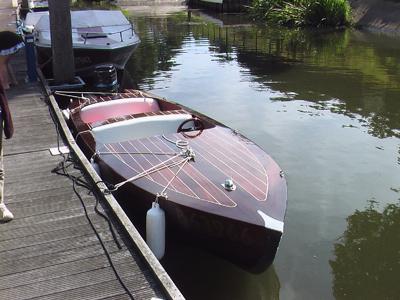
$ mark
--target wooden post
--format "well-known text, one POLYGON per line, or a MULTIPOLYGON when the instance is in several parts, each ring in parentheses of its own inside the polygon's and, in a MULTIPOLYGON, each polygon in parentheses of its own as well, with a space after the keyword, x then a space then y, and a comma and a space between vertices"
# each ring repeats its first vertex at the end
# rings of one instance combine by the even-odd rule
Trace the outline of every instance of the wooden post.
POLYGON ((51 35, 52 53, 53 73, 54 79, 56 83, 73 83, 75 70, 74 65, 74 59, 72 43, 71 28, 70 0, 49 0, 50 25, 51 35))

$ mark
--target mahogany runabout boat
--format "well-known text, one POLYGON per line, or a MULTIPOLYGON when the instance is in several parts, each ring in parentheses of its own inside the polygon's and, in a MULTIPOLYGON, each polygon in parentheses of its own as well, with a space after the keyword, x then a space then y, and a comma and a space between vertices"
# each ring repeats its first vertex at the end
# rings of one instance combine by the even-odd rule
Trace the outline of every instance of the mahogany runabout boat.
POLYGON ((287 197, 286 182, 281 169, 273 159, 254 143, 239 133, 203 115, 175 103, 136 90, 127 90, 126 92, 107 96, 86 95, 78 101, 72 101, 69 107, 69 121, 78 143, 86 155, 97 163, 103 180, 113 185, 112 192, 131 217, 134 223, 141 228, 145 221, 146 212, 156 197, 166 216, 167 238, 174 237, 203 247, 251 272, 261 272, 273 262, 283 231, 287 197))

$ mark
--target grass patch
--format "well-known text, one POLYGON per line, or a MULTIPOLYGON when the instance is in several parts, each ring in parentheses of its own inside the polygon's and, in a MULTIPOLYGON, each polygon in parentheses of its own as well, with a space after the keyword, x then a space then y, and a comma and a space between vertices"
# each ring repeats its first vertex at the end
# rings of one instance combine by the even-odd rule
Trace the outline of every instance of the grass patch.
POLYGON ((339 27, 349 25, 351 17, 351 9, 348 0, 264 0, 253 0, 252 6, 250 8, 251 15, 257 20, 282 25, 294 27, 310 26, 317 27, 339 27))

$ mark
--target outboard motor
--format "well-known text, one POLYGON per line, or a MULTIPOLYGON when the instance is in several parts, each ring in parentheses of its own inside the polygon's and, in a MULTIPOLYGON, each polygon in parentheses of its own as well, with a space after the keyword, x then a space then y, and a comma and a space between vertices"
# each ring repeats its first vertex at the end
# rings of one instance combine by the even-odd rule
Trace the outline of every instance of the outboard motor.
POLYGON ((118 77, 116 67, 112 64, 97 64, 99 65, 94 65, 76 70, 76 75, 80 76, 84 80, 85 84, 85 91, 110 92, 116 92, 118 89, 118 77))
POLYGON ((98 91, 116 91, 118 88, 117 71, 114 65, 112 64, 103 64, 101 65, 97 65, 94 67, 93 74, 93 82, 92 84, 94 89, 98 91))

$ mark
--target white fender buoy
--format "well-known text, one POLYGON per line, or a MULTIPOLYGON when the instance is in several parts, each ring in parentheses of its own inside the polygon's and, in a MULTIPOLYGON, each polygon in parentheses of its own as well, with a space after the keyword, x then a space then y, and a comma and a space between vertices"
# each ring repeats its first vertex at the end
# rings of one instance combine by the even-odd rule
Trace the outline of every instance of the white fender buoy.
POLYGON ((67 107, 67 109, 62 110, 62 113, 65 120, 68 121, 70 118, 70 111, 67 107))
POLYGON ((149 247, 155 255, 157 259, 161 259, 164 255, 165 251, 165 215, 164 211, 160 208, 159 204, 153 201, 151 209, 147 211, 146 220, 146 241, 149 247))
POLYGON ((100 175, 100 169, 99 165, 95 162, 93 158, 92 159, 91 157, 90 162, 93 168, 100 177, 101 173, 100 175))

